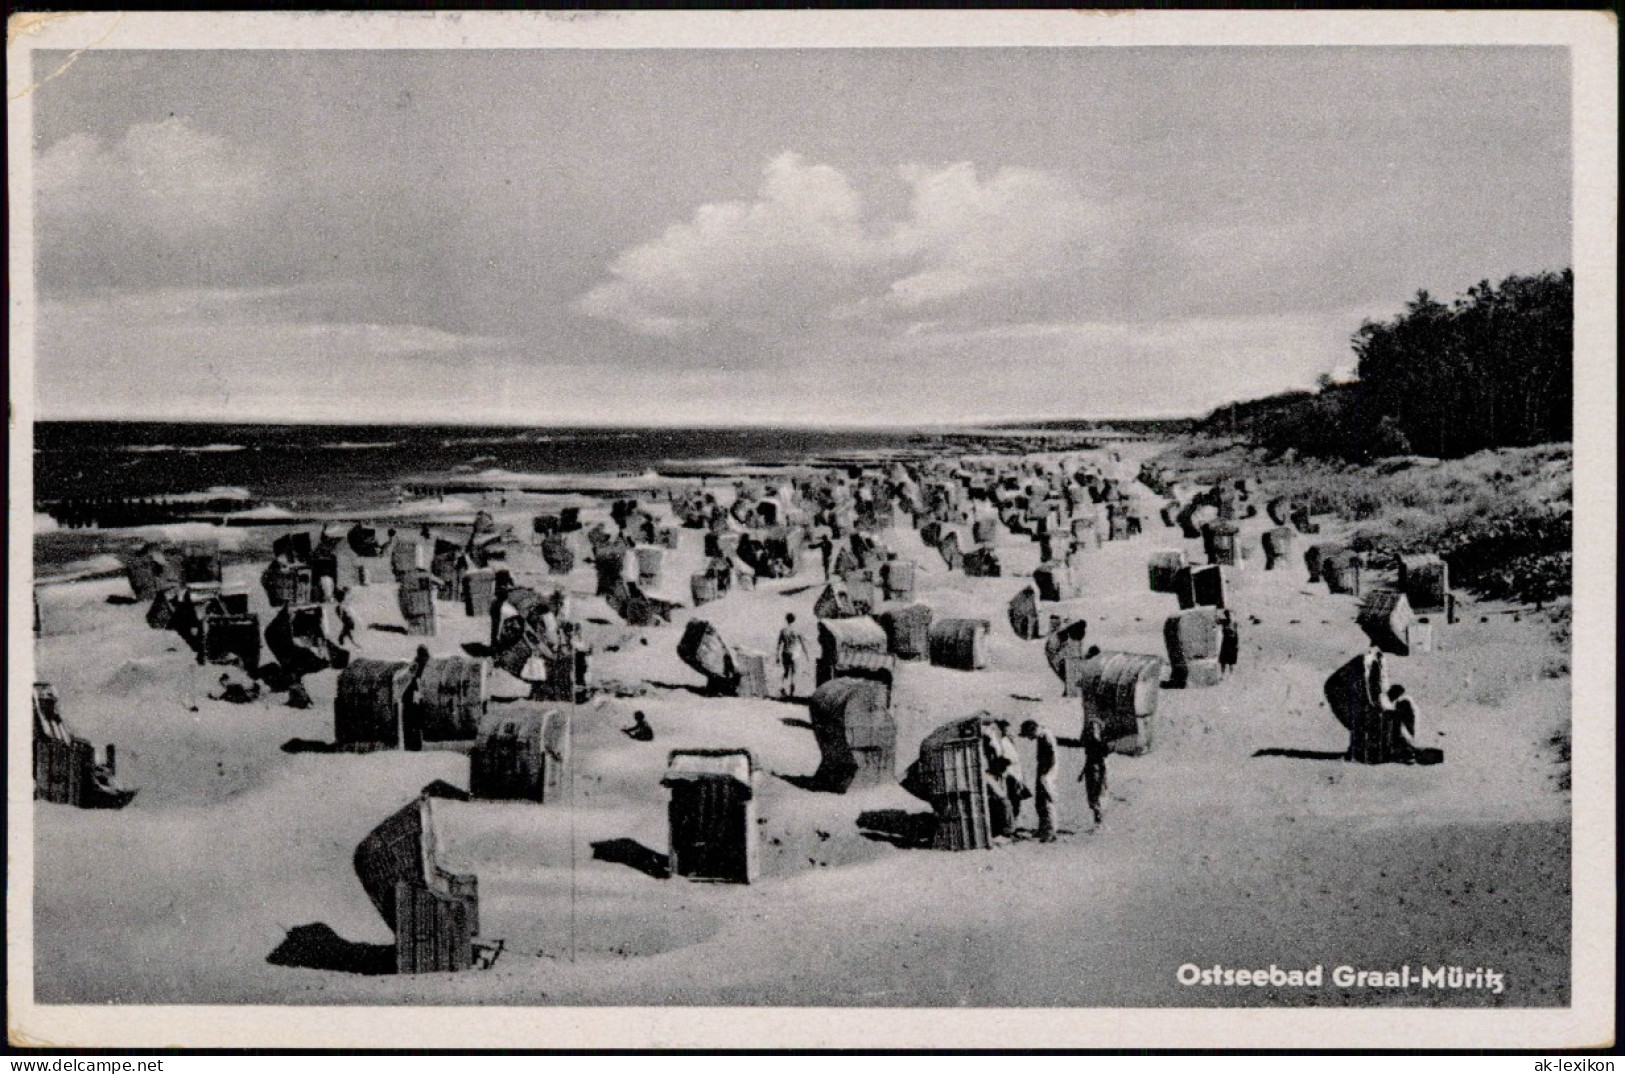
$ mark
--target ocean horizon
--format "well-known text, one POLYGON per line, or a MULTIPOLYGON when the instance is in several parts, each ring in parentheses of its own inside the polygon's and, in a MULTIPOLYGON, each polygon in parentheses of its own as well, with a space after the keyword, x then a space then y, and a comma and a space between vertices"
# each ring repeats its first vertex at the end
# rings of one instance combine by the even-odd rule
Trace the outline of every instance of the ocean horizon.
MULTIPOLYGON (((316 506, 369 501, 404 483, 433 484, 494 470, 519 475, 622 475, 723 464, 782 466, 814 459, 924 447, 950 437, 1001 431, 991 425, 903 425, 881 428, 773 426, 658 426, 264 423, 59 420, 34 425, 34 500, 36 509, 71 500, 197 496, 220 490, 244 499, 316 506)), ((1082 431, 1087 418, 1052 425, 1056 434, 1082 431)), ((1014 423, 1007 430, 1045 428, 1035 423, 1014 423)))

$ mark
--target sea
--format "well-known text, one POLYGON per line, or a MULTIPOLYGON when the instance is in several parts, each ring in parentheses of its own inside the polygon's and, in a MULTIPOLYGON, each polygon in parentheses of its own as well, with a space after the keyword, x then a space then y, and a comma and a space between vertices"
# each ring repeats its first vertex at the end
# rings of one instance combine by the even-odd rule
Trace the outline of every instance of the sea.
POLYGON ((632 475, 650 472, 673 473, 720 464, 782 466, 817 458, 888 452, 922 446, 931 439, 917 430, 853 430, 793 428, 719 428, 487 427, 408 425, 301 425, 54 421, 35 425, 34 488, 36 510, 46 512, 63 501, 221 495, 313 509, 368 505, 402 484, 453 484, 457 477, 497 471, 515 475, 632 475))

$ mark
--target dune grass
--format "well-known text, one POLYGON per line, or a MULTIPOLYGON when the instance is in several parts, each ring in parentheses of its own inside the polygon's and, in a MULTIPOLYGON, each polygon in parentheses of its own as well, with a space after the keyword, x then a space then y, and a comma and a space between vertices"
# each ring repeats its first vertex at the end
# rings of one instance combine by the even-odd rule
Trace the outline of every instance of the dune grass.
POLYGON ((1389 457, 1365 465, 1270 454, 1234 440, 1195 439, 1149 461, 1170 480, 1200 485, 1249 475, 1259 480, 1269 497, 1284 496, 1307 503, 1315 514, 1330 514, 1354 525, 1350 544, 1383 566, 1402 554, 1434 552, 1449 562, 1453 583, 1484 598, 1533 603, 1557 602, 1572 593, 1572 445, 1565 443, 1482 451, 1460 459, 1444 461, 1414 456, 1389 457))

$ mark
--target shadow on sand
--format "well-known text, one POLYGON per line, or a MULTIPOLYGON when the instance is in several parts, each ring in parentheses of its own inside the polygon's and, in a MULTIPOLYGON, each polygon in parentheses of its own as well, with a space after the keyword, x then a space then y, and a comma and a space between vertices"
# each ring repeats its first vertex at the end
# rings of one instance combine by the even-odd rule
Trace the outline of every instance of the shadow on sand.
MULTIPOLYGON (((396 747, 375 743, 336 743, 295 737, 285 742, 280 748, 282 752, 290 754, 360 754, 392 750, 396 747)), ((443 746, 454 748, 462 743, 437 743, 436 748, 443 746)))
POLYGON ((931 847, 935 831, 936 819, 932 813, 911 813, 897 808, 861 812, 856 821, 862 837, 875 841, 886 842, 903 849, 925 849, 931 847))
POLYGON ((626 865, 656 879, 666 879, 670 877, 670 871, 668 857, 647 847, 633 839, 623 837, 591 843, 595 860, 626 865))
MULTIPOLYGON (((1406 753, 1398 754, 1367 764, 1389 764, 1431 766, 1443 763, 1444 755, 1442 750, 1434 748, 1418 748, 1406 753)), ((1318 751, 1284 748, 1266 748, 1254 752, 1253 757, 1278 756, 1298 759, 1346 761, 1350 759, 1346 753, 1329 751, 1318 751)))
POLYGON ((396 971, 395 945, 362 943, 346 940, 324 923, 313 923, 290 928, 284 940, 265 958, 267 963, 279 966, 334 971, 365 975, 393 975, 396 971))
POLYGON ((726 696, 720 693, 712 693, 707 686, 649 680, 646 685, 653 689, 659 689, 675 691, 686 691, 696 696, 710 698, 726 696))
POLYGON ((775 772, 770 773, 775 777, 801 790, 816 793, 828 793, 841 794, 845 792, 850 784, 850 778, 846 781, 846 785, 833 781, 821 770, 810 775, 794 775, 775 772))
POLYGON ((1328 760, 1343 761, 1347 757, 1346 752, 1309 750, 1292 748, 1263 748, 1254 752, 1253 757, 1283 757, 1296 759, 1317 760, 1328 760))
POLYGON ((126 606, 135 605, 142 602, 137 598, 131 595, 117 594, 111 594, 106 597, 106 603, 110 605, 121 606, 126 606))

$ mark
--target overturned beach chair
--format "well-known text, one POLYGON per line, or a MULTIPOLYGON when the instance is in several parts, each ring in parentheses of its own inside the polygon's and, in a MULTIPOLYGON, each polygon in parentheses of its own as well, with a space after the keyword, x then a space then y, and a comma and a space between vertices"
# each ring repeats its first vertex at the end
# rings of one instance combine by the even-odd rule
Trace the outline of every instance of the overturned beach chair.
POLYGON ((767 697, 766 655, 758 652, 734 650, 725 643, 718 631, 706 620, 690 619, 677 646, 678 657, 688 666, 706 677, 707 692, 718 696, 767 697))

